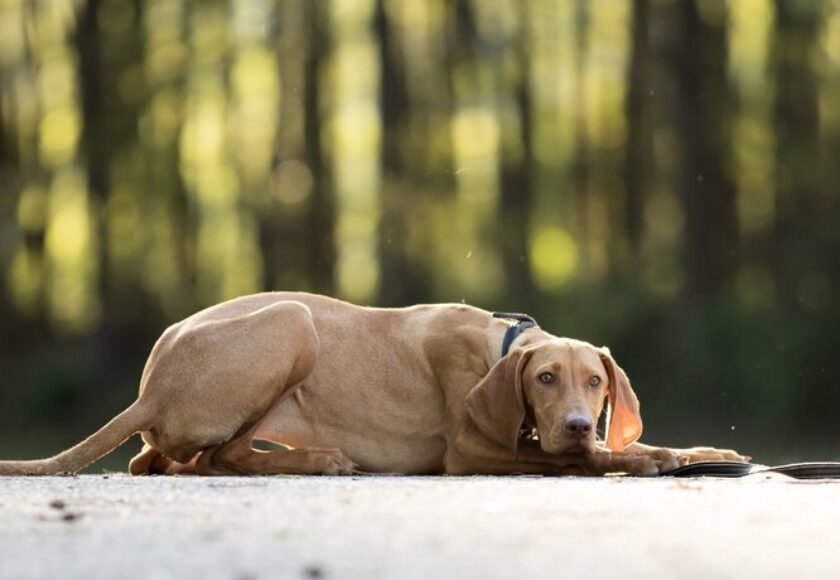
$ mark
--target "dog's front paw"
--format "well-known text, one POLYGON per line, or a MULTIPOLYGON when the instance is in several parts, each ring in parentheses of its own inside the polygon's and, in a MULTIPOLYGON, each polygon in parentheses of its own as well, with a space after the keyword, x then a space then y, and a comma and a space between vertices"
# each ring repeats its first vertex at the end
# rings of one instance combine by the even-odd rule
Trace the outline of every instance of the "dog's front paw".
POLYGON ((658 472, 654 475, 659 475, 677 468, 688 463, 688 460, 683 456, 673 450, 664 448, 650 450, 650 457, 655 462, 658 472))
POLYGON ((685 459, 671 450, 662 448, 651 450, 650 454, 639 455, 629 462, 630 469, 626 470, 629 475, 645 477, 655 477, 669 472, 686 463, 685 459))
POLYGON ((751 456, 741 454, 733 450, 725 449, 719 449, 711 447, 691 447, 693 448, 673 450, 688 463, 694 463, 704 461, 719 461, 724 460, 729 461, 750 462, 751 456))
POLYGON ((599 453, 590 457, 590 464, 594 467, 596 474, 619 473, 625 473, 630 476, 645 477, 656 477, 675 468, 684 463, 678 454, 669 449, 657 448, 642 454, 625 453, 621 452, 609 453, 599 453))
POLYGON ((662 465, 665 465, 665 461, 661 459, 657 459, 652 456, 643 455, 639 455, 628 460, 620 462, 621 471, 631 476, 642 477, 655 477, 668 470, 662 465))

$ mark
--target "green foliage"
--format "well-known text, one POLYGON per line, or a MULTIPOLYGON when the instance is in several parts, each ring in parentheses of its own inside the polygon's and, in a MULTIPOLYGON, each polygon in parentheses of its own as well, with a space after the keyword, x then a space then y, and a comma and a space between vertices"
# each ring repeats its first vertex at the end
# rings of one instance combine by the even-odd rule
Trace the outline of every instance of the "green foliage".
POLYGON ((459 300, 493 309, 530 311, 547 329, 609 345, 637 386, 653 441, 728 444, 771 455, 795 448, 836 455, 840 328, 840 243, 837 187, 840 169, 840 3, 836 0, 801 2, 690 0, 684 2, 404 0, 333 1, 291 0, 123 2, 119 0, 7 1, 0 5, 0 342, 4 381, 0 385, 0 432, 41 427, 53 437, 75 437, 78 424, 95 425, 132 398, 145 354, 164 327, 202 307, 244 293, 269 289, 312 290, 367 304, 394 305, 459 300))

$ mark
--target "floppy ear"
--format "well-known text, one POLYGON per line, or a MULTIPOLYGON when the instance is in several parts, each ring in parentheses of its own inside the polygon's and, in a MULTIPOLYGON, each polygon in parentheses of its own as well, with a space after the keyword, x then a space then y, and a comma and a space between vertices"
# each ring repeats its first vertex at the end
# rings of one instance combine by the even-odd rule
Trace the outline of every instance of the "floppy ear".
POLYGON ((487 375, 469 392, 466 399, 467 411, 481 432, 494 441, 516 452, 519 432, 525 420, 526 410, 522 385, 522 373, 531 355, 531 349, 515 348, 491 368, 487 375))
POLYGON ((638 440, 641 435, 643 427, 638 399, 631 387, 629 379, 624 371, 617 364, 607 349, 603 349, 601 356, 602 361, 608 373, 609 408, 607 422, 606 446, 613 451, 623 451, 625 447, 638 440))

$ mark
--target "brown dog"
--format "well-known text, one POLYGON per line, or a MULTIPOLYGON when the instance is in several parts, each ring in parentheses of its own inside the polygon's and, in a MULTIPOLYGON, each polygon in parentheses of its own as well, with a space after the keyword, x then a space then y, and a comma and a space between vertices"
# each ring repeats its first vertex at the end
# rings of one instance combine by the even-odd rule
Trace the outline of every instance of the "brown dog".
POLYGON ((242 297, 208 308, 168 328, 153 348, 141 378, 139 399, 95 434, 74 447, 46 460, 0 462, 0 474, 51 474, 78 471, 140 432, 146 445, 130 463, 130 473, 267 474, 340 474, 361 471, 418 474, 507 474, 516 473, 601 475, 612 471, 652 476, 686 462, 707 459, 746 459, 733 451, 704 448, 677 450, 650 447, 635 443, 642 431, 638 401, 627 378, 608 351, 577 340, 557 338, 533 326, 516 335, 508 355, 502 356, 503 342, 513 323, 465 305, 423 305, 400 309, 365 308, 318 295, 278 292, 242 297), (606 399, 610 402, 606 447, 596 440, 595 429, 606 399), (253 449, 253 440, 273 441, 284 448, 270 452, 253 449))

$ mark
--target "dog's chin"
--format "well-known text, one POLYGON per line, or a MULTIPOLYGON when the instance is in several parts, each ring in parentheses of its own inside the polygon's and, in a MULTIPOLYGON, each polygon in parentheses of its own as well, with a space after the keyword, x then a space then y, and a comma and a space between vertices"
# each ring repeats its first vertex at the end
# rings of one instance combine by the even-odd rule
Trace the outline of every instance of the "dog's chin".
POLYGON ((589 454, 594 453, 595 447, 593 442, 586 440, 588 441, 570 441, 557 444, 543 445, 542 448, 547 453, 556 455, 561 454, 589 454))

